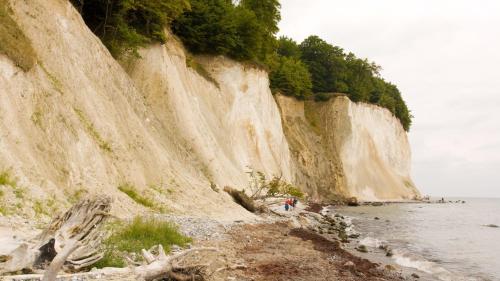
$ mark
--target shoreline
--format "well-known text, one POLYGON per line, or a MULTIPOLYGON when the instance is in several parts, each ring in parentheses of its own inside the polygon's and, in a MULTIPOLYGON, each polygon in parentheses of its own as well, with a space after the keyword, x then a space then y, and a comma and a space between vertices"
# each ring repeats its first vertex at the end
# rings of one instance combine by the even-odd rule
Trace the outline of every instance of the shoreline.
MULTIPOLYGON (((252 220, 245 221, 223 222, 212 219, 172 215, 174 214, 156 216, 179 224, 180 230, 194 239, 192 247, 216 247, 219 251, 217 257, 210 258, 216 261, 210 267, 211 274, 207 280, 239 280, 243 281, 258 280, 345 280, 349 281, 376 280, 416 280, 411 271, 406 271, 372 258, 354 250, 347 241, 356 241, 345 231, 349 226, 339 212, 325 212, 325 206, 313 203, 305 205, 301 203, 291 211, 285 211, 279 199, 275 203, 267 201, 268 211, 258 215, 252 220)), ((106 276, 97 279, 91 272, 78 273, 79 280, 121 280, 106 276)), ((14 276, 3 276, 3 280, 27 280, 14 276)), ((73 275, 66 275, 69 281, 73 275)))
POLYGON ((421 276, 413 275, 416 271, 406 271, 376 260, 368 258, 346 246, 346 239, 354 242, 353 238, 345 237, 345 229, 347 225, 340 214, 331 213, 326 215, 316 209, 319 204, 312 203, 307 205, 300 204, 292 211, 285 212, 280 200, 276 203, 268 205, 270 212, 260 216, 261 220, 254 222, 241 222, 227 227, 224 235, 218 240, 207 239, 199 245, 207 246, 225 247, 229 265, 233 263, 238 265, 230 270, 224 272, 213 280, 352 280, 389 280, 417 280, 421 276))

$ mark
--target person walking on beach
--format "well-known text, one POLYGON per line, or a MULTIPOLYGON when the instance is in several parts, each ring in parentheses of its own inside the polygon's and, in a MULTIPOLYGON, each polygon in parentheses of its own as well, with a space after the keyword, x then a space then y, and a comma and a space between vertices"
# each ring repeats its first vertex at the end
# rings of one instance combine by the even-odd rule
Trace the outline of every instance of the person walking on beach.
POLYGON ((293 200, 293 207, 297 207, 296 206, 298 202, 298 199, 294 197, 293 200))
POLYGON ((288 199, 286 200, 285 201, 285 211, 288 211, 289 209, 289 204, 287 203, 289 203, 288 199))

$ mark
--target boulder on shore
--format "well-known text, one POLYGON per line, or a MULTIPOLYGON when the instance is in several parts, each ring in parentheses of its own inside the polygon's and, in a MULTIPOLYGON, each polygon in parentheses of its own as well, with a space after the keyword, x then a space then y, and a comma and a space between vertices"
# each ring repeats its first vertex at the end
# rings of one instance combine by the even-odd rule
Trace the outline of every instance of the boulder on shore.
POLYGON ((357 198, 355 197, 351 197, 349 198, 348 198, 346 203, 347 203, 348 206, 359 206, 359 203, 357 198))

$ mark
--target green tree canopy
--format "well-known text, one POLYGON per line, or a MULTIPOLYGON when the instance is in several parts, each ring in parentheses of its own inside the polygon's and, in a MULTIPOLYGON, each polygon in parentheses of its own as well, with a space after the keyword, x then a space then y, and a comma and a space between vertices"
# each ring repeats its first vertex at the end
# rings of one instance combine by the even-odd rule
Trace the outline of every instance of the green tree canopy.
POLYGON ((275 0, 242 0, 237 6, 231 0, 191 0, 191 11, 185 12, 173 22, 172 29, 183 41, 190 50, 195 53, 204 53, 225 55, 240 60, 251 61, 262 64, 266 64, 275 57, 276 43, 275 34, 278 30, 278 24, 280 17, 279 2, 275 0))
POLYGON ((87 0, 83 1, 75 0, 70 0, 80 12, 87 25, 102 41, 108 48, 112 54, 116 57, 124 54, 137 53, 137 48, 151 42, 165 42, 164 28, 168 26, 173 19, 181 14, 190 7, 188 0, 87 0))
POLYGON ((271 88, 276 92, 280 92, 286 95, 293 96, 299 99, 303 99, 309 96, 311 93, 312 84, 309 72, 306 66, 298 59, 290 57, 281 57, 279 61, 279 67, 270 73, 271 88))
POLYGON ((277 51, 279 56, 288 57, 298 59, 302 58, 301 57, 301 51, 299 46, 294 40, 289 38, 285 36, 281 36, 278 41, 278 47, 277 51))

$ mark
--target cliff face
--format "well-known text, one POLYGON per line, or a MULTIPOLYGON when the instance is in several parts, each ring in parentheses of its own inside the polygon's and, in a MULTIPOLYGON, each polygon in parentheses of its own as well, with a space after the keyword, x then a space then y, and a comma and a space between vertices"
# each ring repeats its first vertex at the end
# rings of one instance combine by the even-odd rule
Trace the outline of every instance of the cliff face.
POLYGON ((33 2, 11 1, 15 19, 31 42, 37 54, 38 62, 29 72, 23 72, 6 56, 0 54, 0 171, 8 171, 17 181, 26 198, 17 198, 11 188, 6 188, 2 204, 11 213, 23 213, 32 216, 35 206, 46 206, 65 205, 83 193, 108 194, 116 198, 116 213, 122 215, 132 214, 144 209, 118 190, 118 186, 128 182, 139 194, 157 201, 158 208, 193 214, 231 219, 250 216, 223 192, 218 193, 210 188, 210 181, 218 185, 220 190, 226 184, 238 187, 246 187, 248 166, 270 175, 282 172, 286 178, 290 178, 289 153, 286 140, 282 132, 279 111, 270 92, 266 74, 223 59, 216 59, 208 63, 214 70, 220 89, 186 66, 183 50, 172 39, 167 46, 153 46, 142 53, 144 58, 131 67, 130 75, 114 60, 106 49, 87 27, 69 1, 50 0, 33 2), (17 210, 16 204, 25 201, 23 210, 17 210))
MULTIPOLYGON (((338 151, 331 138, 324 137, 321 132, 323 131, 322 125, 311 114, 314 110, 306 106, 305 102, 297 100, 293 98, 280 95, 275 95, 276 99, 279 105, 281 112, 284 131, 289 143, 295 170, 295 183, 300 186, 315 200, 336 199, 338 194, 346 196, 350 193, 346 189, 345 177, 338 151)), ((314 102, 307 105, 315 106, 314 102)))
POLYGON ((289 141, 294 159, 298 166, 298 176, 298 182, 302 182, 308 186, 309 192, 323 198, 335 192, 339 193, 345 196, 354 196, 361 200, 387 200, 410 199, 420 196, 410 177, 411 159, 411 152, 406 133, 400 123, 388 110, 372 105, 352 102, 346 97, 336 97, 327 102, 296 101, 288 97, 278 96, 277 99, 282 112, 285 132, 289 141))
POLYGON ((312 128, 304 115, 301 103, 285 99, 281 101, 284 129, 279 109, 269 89, 269 81, 265 72, 222 58, 196 58, 217 82, 212 82, 187 65, 190 61, 180 44, 171 38, 166 45, 155 45, 141 51, 141 59, 123 66, 116 62, 99 40, 93 35, 69 1, 49 0, 45 1, 10 1, 14 19, 30 41, 37 58, 36 66, 24 73, 7 56, 0 54, 0 172, 8 171, 18 181, 15 187, 1 186, 4 193, 0 205, 6 212, 29 216, 51 213, 55 209, 65 207, 82 194, 108 194, 115 198, 115 213, 124 216, 146 210, 117 188, 127 183, 143 196, 155 201, 156 207, 182 213, 231 219, 252 217, 224 193, 211 190, 211 182, 221 188, 225 185, 241 188, 247 185, 249 167, 268 176, 281 175, 284 179, 305 187, 315 198, 328 198, 334 191, 366 198, 392 198, 409 197, 415 189, 398 187, 405 178, 409 186, 409 150, 405 133, 388 113, 373 107, 353 104, 344 100, 315 105, 320 118, 312 128))

